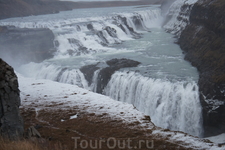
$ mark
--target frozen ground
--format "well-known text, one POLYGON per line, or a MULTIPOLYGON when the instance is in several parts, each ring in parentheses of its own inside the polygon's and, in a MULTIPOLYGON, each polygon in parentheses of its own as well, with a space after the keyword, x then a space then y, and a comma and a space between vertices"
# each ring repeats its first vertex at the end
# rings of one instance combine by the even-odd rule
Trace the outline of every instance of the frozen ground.
POLYGON ((213 142, 218 143, 224 143, 225 145, 225 133, 221 134, 216 136, 205 138, 208 139, 213 142))
MULTIPOLYGON (((133 105, 124 103, 117 101, 113 100, 108 97, 98 94, 92 92, 81 88, 75 85, 65 84, 47 80, 38 80, 30 78, 25 78, 19 75, 19 82, 21 93, 21 99, 22 107, 45 107, 52 103, 61 107, 66 108, 76 106, 80 108, 88 108, 85 110, 90 113, 101 114, 106 112, 111 115, 112 118, 122 118, 126 122, 140 121, 146 116, 142 113, 135 109, 133 105), (121 116, 121 112, 124 114, 121 116)), ((147 126, 152 129, 154 126, 152 123, 147 126)))
MULTIPOLYGON (((110 115, 112 119, 119 119, 129 123, 134 122, 140 122, 142 127, 154 130, 153 131, 150 136, 157 138, 164 139, 172 143, 176 143, 179 145, 192 149, 203 149, 220 150, 224 150, 225 147, 220 147, 216 144, 211 142, 204 139, 200 139, 196 137, 190 136, 184 133, 171 131, 162 129, 157 127, 152 123, 150 121, 146 121, 146 115, 139 111, 131 104, 124 103, 116 101, 110 98, 103 95, 97 94, 74 85, 60 83, 47 80, 38 80, 31 78, 26 78, 19 74, 18 73, 19 82, 21 93, 21 99, 22 107, 26 108, 28 107, 32 107, 37 109, 46 108, 51 104, 57 105, 57 107, 61 107, 65 109, 71 107, 76 106, 87 112, 91 113, 100 114, 106 113, 110 115)), ((72 118, 76 118, 76 116, 71 116, 72 118)))

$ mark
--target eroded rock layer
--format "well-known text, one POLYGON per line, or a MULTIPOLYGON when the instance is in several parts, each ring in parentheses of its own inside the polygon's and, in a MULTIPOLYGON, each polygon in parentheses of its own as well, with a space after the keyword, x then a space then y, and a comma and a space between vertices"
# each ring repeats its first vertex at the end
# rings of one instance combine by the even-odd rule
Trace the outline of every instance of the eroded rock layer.
POLYGON ((203 123, 205 132, 205 136, 210 136, 218 134, 225 132, 225 67, 225 8, 225 0, 199 0, 193 7, 190 16, 190 24, 186 26, 185 30, 181 34, 179 41, 180 46, 186 53, 185 58, 192 63, 193 66, 196 66, 199 71, 200 75, 199 84, 199 88, 201 95, 201 101, 203 109, 203 123))

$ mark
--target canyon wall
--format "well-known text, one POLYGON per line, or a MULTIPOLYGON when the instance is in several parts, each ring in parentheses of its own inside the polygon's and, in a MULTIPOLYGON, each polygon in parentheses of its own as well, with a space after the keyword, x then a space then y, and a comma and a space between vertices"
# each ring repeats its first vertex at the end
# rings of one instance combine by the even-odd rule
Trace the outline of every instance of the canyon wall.
POLYGON ((0 135, 2 135, 2 136, 10 139, 14 139, 21 138, 23 135, 24 130, 23 125, 23 120, 21 116, 19 111, 20 101, 20 92, 18 86, 18 82, 16 74, 14 72, 13 68, 1 59, 0 60, 0 135))
POLYGON ((203 109, 203 116, 204 136, 210 136, 219 134, 225 132, 225 14, 225 0, 199 0, 192 8, 190 15, 190 22, 182 32, 178 42, 179 44, 186 54, 185 59, 191 62, 193 66, 197 67, 200 74, 199 82, 198 82, 201 95, 201 102, 203 109))

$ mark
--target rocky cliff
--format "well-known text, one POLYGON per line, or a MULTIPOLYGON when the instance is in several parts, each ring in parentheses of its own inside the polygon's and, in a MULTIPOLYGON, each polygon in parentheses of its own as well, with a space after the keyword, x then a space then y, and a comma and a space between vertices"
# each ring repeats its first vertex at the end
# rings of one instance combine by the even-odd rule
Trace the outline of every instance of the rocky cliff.
POLYGON ((24 132, 23 125, 23 121, 19 111, 20 101, 20 92, 18 88, 18 82, 16 74, 14 72, 13 68, 11 67, 1 59, 0 60, 0 135, 1 135, 8 138, 13 139, 24 136, 23 135, 23 130, 24 132))
POLYGON ((199 0, 193 7, 190 16, 190 22, 183 31, 180 36, 179 43, 182 48, 186 52, 185 59, 191 62, 193 66, 196 66, 199 71, 200 75, 199 84, 199 88, 201 95, 201 101, 203 108, 203 124, 205 132, 204 136, 209 136, 219 134, 225 132, 225 14, 225 0, 199 0))
POLYGON ((104 93, 104 89, 108 83, 111 78, 111 77, 113 74, 114 73, 120 69, 125 68, 132 67, 136 67, 141 63, 130 59, 128 59, 124 58, 120 59, 115 58, 107 61, 106 60, 106 64, 101 64, 99 63, 95 65, 91 65, 85 66, 80 69, 83 74, 84 74, 85 78, 88 82, 89 86, 91 85, 94 74, 94 73, 96 70, 100 69, 97 79, 96 87, 96 91, 94 91, 101 94, 104 93), (100 66, 102 67, 99 67, 100 66))

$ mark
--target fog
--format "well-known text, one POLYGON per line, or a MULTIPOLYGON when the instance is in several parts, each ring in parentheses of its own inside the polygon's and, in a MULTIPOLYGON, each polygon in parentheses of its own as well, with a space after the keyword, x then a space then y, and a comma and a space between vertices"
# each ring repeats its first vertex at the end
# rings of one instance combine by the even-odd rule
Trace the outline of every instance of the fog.
POLYGON ((175 0, 164 0, 162 3, 161 7, 162 11, 162 14, 165 15, 168 11, 171 5, 174 1, 177 1, 175 0))

